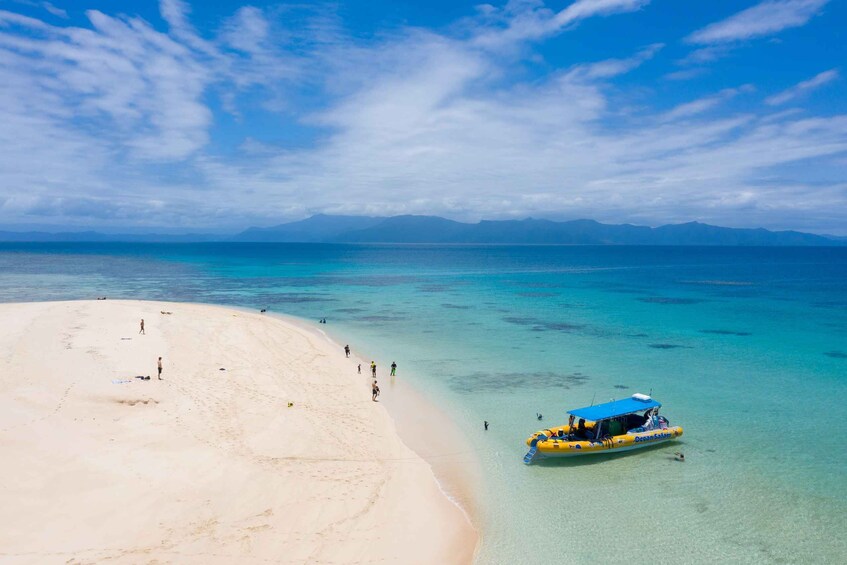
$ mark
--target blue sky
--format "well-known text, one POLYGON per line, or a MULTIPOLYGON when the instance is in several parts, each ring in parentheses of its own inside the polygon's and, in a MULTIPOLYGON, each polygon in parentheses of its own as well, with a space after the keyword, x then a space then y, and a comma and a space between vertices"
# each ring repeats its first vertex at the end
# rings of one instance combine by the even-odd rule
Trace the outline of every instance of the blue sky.
POLYGON ((521 0, 504 3, 379 1, 318 3, 148 2, 6 0, 0 7, 0 228, 125 229, 230 231, 253 225, 271 225, 315 214, 436 214, 464 221, 533 217, 657 225, 697 220, 726 226, 757 226, 847 235, 847 0, 686 1, 672 0, 521 0))

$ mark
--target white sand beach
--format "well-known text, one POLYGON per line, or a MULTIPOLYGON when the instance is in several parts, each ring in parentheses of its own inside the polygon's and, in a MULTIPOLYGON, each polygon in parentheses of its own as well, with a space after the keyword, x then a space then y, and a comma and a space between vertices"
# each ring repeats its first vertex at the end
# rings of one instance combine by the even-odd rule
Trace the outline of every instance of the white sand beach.
POLYGON ((442 493, 429 465, 403 443, 383 405, 371 401, 370 377, 356 374, 356 361, 320 334, 270 316, 207 305, 109 300, 0 305, 0 559, 5 563, 256 563, 469 563, 478 539, 464 512, 442 493), (163 381, 156 378, 156 360, 163 357, 163 381), (139 335, 139 319, 144 318, 146 335, 139 335))

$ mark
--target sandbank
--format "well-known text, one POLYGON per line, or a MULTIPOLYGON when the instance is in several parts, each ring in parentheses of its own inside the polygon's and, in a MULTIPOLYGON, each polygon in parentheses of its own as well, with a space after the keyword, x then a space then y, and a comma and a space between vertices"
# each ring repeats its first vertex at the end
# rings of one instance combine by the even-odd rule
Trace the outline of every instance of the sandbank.
POLYGON ((428 464, 403 443, 383 405, 371 401, 369 376, 356 374, 354 359, 346 359, 337 345, 308 330, 275 317, 210 305, 109 300, 0 304, 0 513, 0 561, 28 563, 62 562, 297 563, 470 563, 478 537, 463 511, 443 494, 428 464), (163 381, 156 378, 156 359, 163 357, 163 381), (145 335, 138 334, 140 318, 145 318, 145 335))

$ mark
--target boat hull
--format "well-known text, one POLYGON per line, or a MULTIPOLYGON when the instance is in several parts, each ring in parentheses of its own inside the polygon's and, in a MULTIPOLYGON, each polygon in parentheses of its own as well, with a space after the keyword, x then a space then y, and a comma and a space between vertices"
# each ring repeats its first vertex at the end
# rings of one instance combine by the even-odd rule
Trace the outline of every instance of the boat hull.
POLYGON ((548 435, 544 433, 552 430, 546 430, 537 433, 527 440, 528 444, 536 449, 536 457, 549 458, 572 457, 596 454, 604 454, 629 451, 663 443, 677 439, 683 434, 683 429, 679 426, 634 433, 628 433, 597 441, 581 440, 567 440, 567 438, 557 438, 555 432, 548 435))

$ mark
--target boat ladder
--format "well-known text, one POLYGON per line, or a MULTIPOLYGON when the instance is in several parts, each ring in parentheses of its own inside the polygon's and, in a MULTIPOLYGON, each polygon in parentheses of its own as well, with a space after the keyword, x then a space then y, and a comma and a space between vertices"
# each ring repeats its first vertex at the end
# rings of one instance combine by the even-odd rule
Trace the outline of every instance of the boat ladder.
POLYGON ((537 445, 532 445, 524 458, 524 463, 528 465, 531 464, 535 457, 537 453, 537 445))

